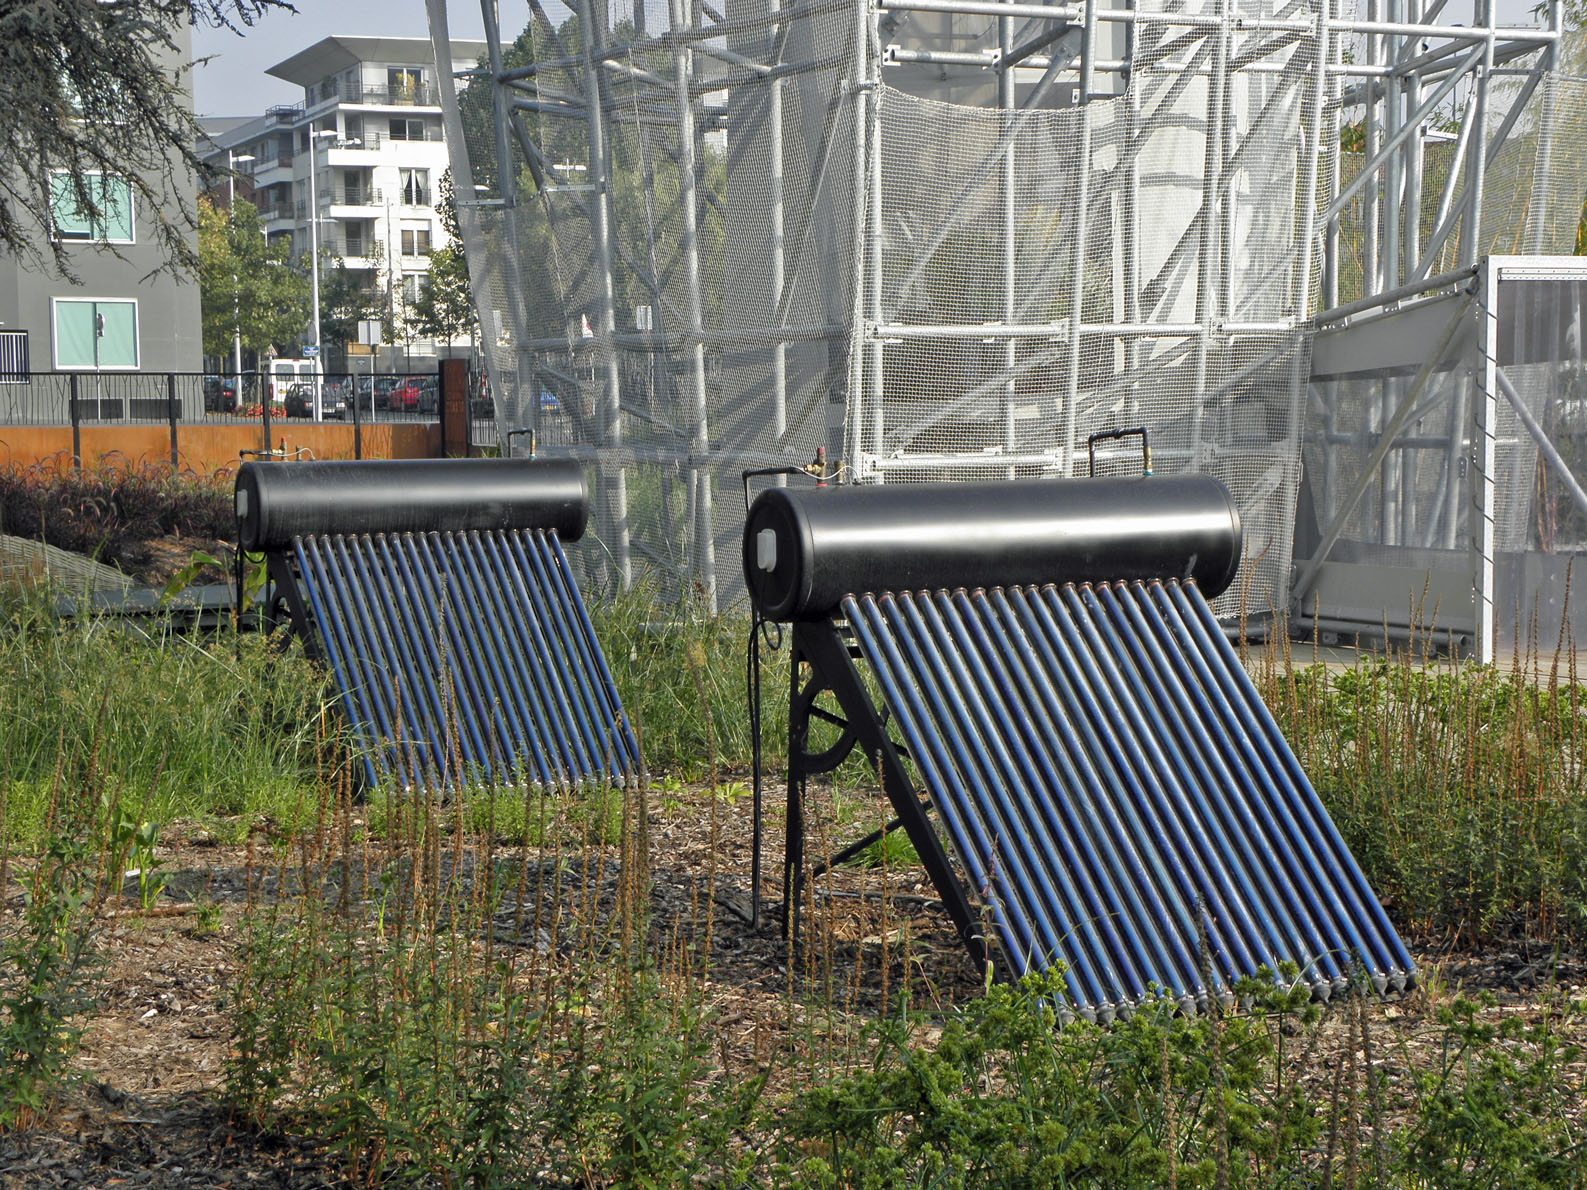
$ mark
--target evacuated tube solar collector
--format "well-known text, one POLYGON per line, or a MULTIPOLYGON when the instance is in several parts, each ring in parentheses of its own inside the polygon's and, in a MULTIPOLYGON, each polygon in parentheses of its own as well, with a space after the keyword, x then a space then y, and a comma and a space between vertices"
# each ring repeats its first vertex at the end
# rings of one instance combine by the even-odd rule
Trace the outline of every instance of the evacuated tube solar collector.
MULTIPOLYGON (((1207 602, 1234 582, 1241 554, 1241 519, 1226 488, 1213 477, 1192 476, 766 489, 750 507, 743 542, 744 575, 759 616, 793 624, 785 901, 796 914, 804 871, 801 792, 808 777, 836 766, 856 743, 877 763, 899 827, 906 829, 968 950, 985 959, 983 917, 993 921, 998 969, 1016 974, 1060 963, 1078 1011, 1103 1019, 1159 995, 1190 1009, 1228 991, 1242 977, 1292 961, 1318 997, 1348 985, 1358 962, 1378 989, 1403 988, 1415 972, 1409 956, 1250 681, 1207 602), (839 742, 816 751, 810 744, 812 719, 837 727, 839 742), (956 853, 963 880, 948 859, 928 808, 956 853)), ((817 866, 819 871, 871 842, 874 834, 817 866)))
POLYGON ((561 544, 583 535, 588 517, 588 494, 581 467, 571 460, 498 459, 247 463, 239 470, 235 492, 240 547, 265 552, 272 582, 308 647, 324 655, 336 682, 371 784, 450 787, 469 780, 563 786, 637 772, 637 748, 561 544))

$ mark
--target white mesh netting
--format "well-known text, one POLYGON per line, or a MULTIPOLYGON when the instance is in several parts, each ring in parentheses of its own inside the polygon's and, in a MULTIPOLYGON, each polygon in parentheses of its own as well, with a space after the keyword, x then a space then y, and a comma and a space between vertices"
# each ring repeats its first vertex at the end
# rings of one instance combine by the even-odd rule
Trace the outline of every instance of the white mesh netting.
MULTIPOLYGON (((517 180, 515 207, 468 206, 462 220, 501 422, 588 458, 598 481, 595 565, 615 580, 649 565, 726 603, 739 591, 740 470, 806 462, 824 445, 854 480, 893 482, 1036 473, 1084 474, 1088 434, 1133 425, 1150 431, 1158 471, 1210 471, 1234 491, 1248 532, 1243 583, 1220 607, 1281 608, 1287 594, 1308 362, 1306 323, 1321 297, 1319 215, 1334 192, 1324 145, 1337 135, 1337 89, 1318 66, 1347 52, 1310 0, 1241 2, 1237 21, 1213 0, 1147 0, 1134 9, 1129 86, 1097 78, 1089 104, 1065 107, 1053 81, 1078 51, 1075 31, 1049 42, 1016 89, 1016 105, 1000 108, 995 86, 945 65, 893 66, 892 38, 972 56, 999 48, 996 17, 887 14, 880 31, 865 3, 731 0, 720 11, 675 1, 665 15, 624 2, 592 6, 598 27, 532 21, 503 66, 525 68, 515 101, 522 137, 493 140, 488 79, 470 85, 460 103, 474 183, 494 194, 500 167, 517 180)), ((1495 159, 1486 235, 1533 220, 1550 247, 1567 235, 1587 102, 1552 89, 1548 118, 1561 128, 1547 171, 1534 160, 1495 159), (1527 201, 1539 173, 1560 191, 1527 201)), ((1101 466, 1135 467, 1128 445, 1104 450, 1101 466)), ((1016 21, 1010 41, 1022 43, 1051 25, 1016 21)))

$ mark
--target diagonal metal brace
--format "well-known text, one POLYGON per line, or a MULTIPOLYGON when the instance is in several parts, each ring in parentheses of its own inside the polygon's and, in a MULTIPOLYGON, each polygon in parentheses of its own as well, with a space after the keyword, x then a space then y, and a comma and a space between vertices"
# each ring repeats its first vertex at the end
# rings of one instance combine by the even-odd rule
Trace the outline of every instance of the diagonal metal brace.
POLYGON ((1474 296, 1468 295, 1452 315, 1436 347, 1429 354, 1389 423, 1381 431, 1378 443, 1364 464, 1346 499, 1336 511, 1315 553, 1298 568, 1291 587, 1291 601, 1296 607, 1308 592, 1320 568, 1342 535, 1346 524, 1374 479, 1378 469, 1420 401, 1421 396, 1474 303, 1474 296))
MULTIPOLYGON (((881 715, 864 687, 849 650, 832 620, 794 624, 791 655, 793 691, 797 690, 799 661, 807 663, 820 683, 833 694, 860 746, 875 765, 899 824, 905 830, 972 960, 984 970, 987 958, 981 932, 964 887, 953 870, 926 810, 926 804, 905 768, 902 755, 885 728, 881 715)), ((784 922, 789 939, 796 937, 799 902, 805 878, 802 797, 806 774, 797 770, 798 748, 809 722, 796 723, 790 715, 790 764, 784 882, 784 922)))

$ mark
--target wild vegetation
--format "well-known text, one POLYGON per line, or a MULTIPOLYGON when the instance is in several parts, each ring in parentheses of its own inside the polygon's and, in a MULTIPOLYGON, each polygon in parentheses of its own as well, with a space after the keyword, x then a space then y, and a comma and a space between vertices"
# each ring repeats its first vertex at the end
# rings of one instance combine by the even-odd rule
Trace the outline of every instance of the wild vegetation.
POLYGON ((137 462, 112 454, 92 468, 76 469, 64 458, 45 460, 32 465, 0 467, 0 533, 38 541, 135 571, 144 560, 149 543, 171 536, 207 541, 227 540, 235 536, 230 473, 175 472, 170 466, 146 459, 137 462))
MULTIPOLYGON (((1348 668, 1303 663, 1277 646, 1250 658, 1264 691, 1371 881, 1424 956, 1420 989, 1393 1003, 1362 993, 1313 1004, 1287 971, 1194 1018, 1147 1006, 1108 1029, 1064 1019, 1059 979, 952 984, 921 931, 930 918, 914 855, 892 838, 808 887, 801 945, 780 942, 772 910, 756 932, 737 917, 751 754, 744 622, 640 589, 596 607, 596 627, 647 756, 649 783, 560 794, 486 787, 449 799, 353 790, 354 758, 324 675, 296 648, 252 634, 185 635, 94 618, 63 619, 41 591, 5 599, 0 634, 9 680, 0 696, 0 1133, 44 1122, 73 1078, 76 1045, 99 1011, 107 923, 154 918, 170 901, 167 839, 200 833, 241 855, 247 894, 233 905, 179 907, 237 956, 224 1003, 231 1057, 213 1089, 240 1123, 313 1137, 357 1184, 937 1186, 1582 1186, 1587 1007, 1546 980, 1522 1009, 1444 983, 1442 950, 1531 946, 1576 955, 1587 942, 1587 817, 1582 796, 1587 701, 1569 663, 1499 671, 1420 655, 1371 658, 1348 668), (747 937, 763 959, 735 957, 747 937)), ((884 809, 857 761, 811 792, 816 829, 854 838, 884 809)), ((769 773, 784 766, 786 650, 766 654, 760 743, 769 773)), ((780 797, 766 797, 769 838, 778 838, 780 797)))

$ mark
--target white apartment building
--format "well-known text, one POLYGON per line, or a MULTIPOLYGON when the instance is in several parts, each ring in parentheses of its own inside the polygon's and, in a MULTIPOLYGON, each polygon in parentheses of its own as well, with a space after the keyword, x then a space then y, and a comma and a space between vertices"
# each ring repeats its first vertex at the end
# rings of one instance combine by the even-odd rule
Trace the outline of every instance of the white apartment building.
MULTIPOLYGON (((230 159, 252 183, 252 196, 271 241, 288 237, 294 254, 306 257, 311 249, 311 221, 318 215, 320 248, 338 256, 382 297, 396 324, 418 294, 433 250, 448 243, 435 207, 438 183, 448 164, 432 43, 426 38, 332 36, 269 68, 266 73, 303 87, 302 103, 271 108, 262 116, 241 121, 205 121, 210 162, 224 168, 230 159)), ((457 41, 444 68, 456 72, 473 68, 487 47, 483 41, 457 41)), ((410 351, 422 354, 433 349, 423 341, 407 344, 410 351)))

